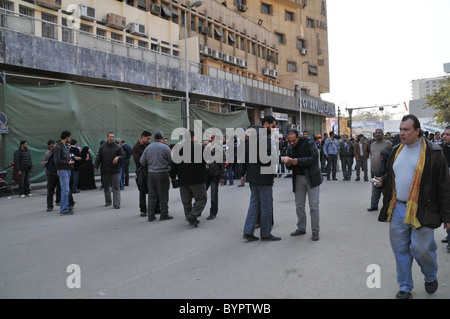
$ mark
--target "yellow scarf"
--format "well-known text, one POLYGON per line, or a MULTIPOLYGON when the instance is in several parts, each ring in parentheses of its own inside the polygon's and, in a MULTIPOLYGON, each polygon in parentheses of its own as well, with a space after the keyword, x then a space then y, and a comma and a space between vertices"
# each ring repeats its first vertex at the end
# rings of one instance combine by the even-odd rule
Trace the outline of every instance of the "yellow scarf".
MULTIPOLYGON (((407 202, 406 213, 404 223, 412 225, 414 229, 421 227, 420 223, 416 217, 418 206, 419 193, 421 180, 424 167, 425 163, 426 143, 425 139, 422 136, 422 145, 417 165, 415 171, 407 202)), ((388 209, 388 217, 387 221, 390 222, 392 217, 393 210, 397 203, 395 184, 395 174, 393 174, 392 180, 393 186, 392 197, 388 209)), ((395 154, 394 163, 404 146, 402 143, 395 154)))

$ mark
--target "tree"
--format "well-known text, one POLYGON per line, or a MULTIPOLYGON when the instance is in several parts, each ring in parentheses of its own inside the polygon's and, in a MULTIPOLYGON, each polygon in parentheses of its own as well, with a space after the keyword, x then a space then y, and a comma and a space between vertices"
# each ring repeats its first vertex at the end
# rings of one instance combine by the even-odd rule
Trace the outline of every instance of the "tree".
POLYGON ((426 105, 423 107, 430 107, 434 108, 437 112, 434 116, 437 123, 441 124, 450 123, 450 77, 446 77, 445 79, 440 82, 445 85, 440 88, 434 93, 426 96, 426 105))
POLYGON ((381 121, 393 119, 394 115, 387 111, 381 112, 377 109, 376 110, 364 111, 359 112, 356 114, 352 116, 352 117, 353 122, 357 122, 376 121, 381 121))

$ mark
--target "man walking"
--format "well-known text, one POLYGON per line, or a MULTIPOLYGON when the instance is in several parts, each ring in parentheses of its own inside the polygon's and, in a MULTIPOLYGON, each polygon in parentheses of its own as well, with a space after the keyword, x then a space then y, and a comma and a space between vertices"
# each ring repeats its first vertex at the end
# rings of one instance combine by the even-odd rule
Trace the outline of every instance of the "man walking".
POLYGON ((323 180, 319 164, 319 154, 315 141, 307 137, 299 137, 297 130, 290 130, 287 134, 287 139, 290 145, 287 151, 287 157, 282 157, 282 161, 286 164, 287 168, 292 170, 293 191, 295 194, 295 199, 297 218, 297 229, 290 236, 302 235, 306 233, 306 214, 305 207, 307 194, 309 203, 311 220, 312 240, 315 241, 319 240, 319 204, 320 186, 323 180))
POLYGON ((148 203, 147 207, 148 221, 151 222, 155 220, 155 209, 158 200, 159 202, 161 211, 160 220, 169 220, 173 218, 172 216, 168 214, 168 206, 170 182, 169 176, 170 166, 172 162, 171 155, 171 151, 169 147, 163 143, 164 137, 163 133, 160 131, 156 131, 154 135, 154 140, 155 142, 146 147, 143 154, 140 159, 140 165, 148 167, 148 203))
POLYGON ((141 137, 135 144, 132 149, 132 153, 133 159, 135 163, 136 169, 136 180, 139 192, 139 199, 140 217, 147 217, 147 202, 146 195, 148 192, 147 182, 148 176, 148 166, 143 167, 140 163, 140 159, 146 147, 150 144, 151 132, 144 130, 141 135, 141 137))
POLYGON ((330 180, 330 173, 332 169, 332 176, 333 180, 337 180, 336 176, 337 164, 337 157, 340 150, 339 142, 335 140, 335 134, 332 130, 329 135, 324 144, 324 149, 323 147, 324 154, 327 160, 326 172, 327 174, 327 180, 330 180))
POLYGON ((181 146, 174 155, 174 161, 171 166, 170 176, 173 183, 178 175, 178 183, 186 221, 193 227, 198 227, 199 222, 198 219, 201 215, 207 202, 206 173, 204 158, 196 162, 195 158, 195 154, 203 154, 202 145, 196 142, 195 141, 194 130, 189 130, 189 138, 185 138, 185 142, 181 146), (190 158, 186 155, 190 153, 190 158), (194 199, 194 203, 192 203, 192 199, 194 199))
POLYGON ((28 149, 28 145, 27 141, 23 140, 20 143, 20 148, 14 152, 14 168, 19 176, 19 191, 20 197, 32 196, 31 192, 30 183, 30 176, 33 171, 33 167, 31 155, 30 151, 28 149))
POLYGON ((368 144, 365 139, 365 136, 362 134, 360 134, 354 146, 354 155, 356 160, 356 164, 355 168, 356 172, 356 177, 355 181, 359 181, 360 179, 360 170, 362 169, 364 173, 364 180, 368 182, 368 175, 367 160, 369 156, 369 148, 368 144))
POLYGON ((71 171, 73 168, 74 161, 71 157, 69 151, 70 140, 71 134, 69 131, 63 131, 61 134, 61 140, 56 144, 54 152, 54 162, 57 169, 57 173, 59 177, 61 192, 60 215, 64 215, 73 214, 73 208, 69 207, 69 196, 71 195, 70 188, 70 181, 71 171))
POLYGON ((425 277, 425 289, 427 293, 432 294, 438 289, 438 283, 436 278, 438 268, 436 251, 437 247, 434 237, 434 229, 439 227, 443 222, 446 229, 450 230, 450 177, 447 163, 440 147, 423 138, 419 120, 411 114, 403 117, 400 126, 401 143, 394 148, 387 164, 387 173, 381 178, 375 177, 379 182, 374 185, 382 188, 384 193, 383 204, 378 220, 382 222, 390 222, 389 231, 391 246, 396 260, 397 270, 397 280, 400 289, 396 296, 399 300, 411 298, 411 292, 413 288, 412 269, 412 262, 415 258, 425 277))
POLYGON ((349 181, 351 180, 354 151, 354 147, 352 142, 348 140, 348 135, 343 133, 342 137, 342 141, 340 143, 340 156, 343 175, 343 180, 345 181, 349 181))
POLYGON ((262 121, 262 127, 256 127, 250 136, 248 141, 245 146, 245 162, 242 164, 241 179, 242 184, 246 179, 250 186, 250 202, 244 227, 243 238, 249 241, 260 240, 254 234, 258 213, 260 213, 261 222, 260 226, 261 230, 261 240, 270 241, 276 241, 282 239, 271 234, 273 207, 273 200, 274 164, 273 160, 276 155, 273 147, 274 143, 271 138, 272 130, 276 129, 277 123, 276 119, 271 115, 267 115, 262 121), (256 145, 256 151, 252 148, 256 145))
POLYGON ((108 131, 107 136, 107 142, 100 146, 94 166, 94 170, 96 173, 100 164, 101 166, 101 173, 103 181, 105 200, 105 206, 110 206, 113 202, 113 207, 120 210, 120 203, 121 203, 119 182, 120 164, 120 160, 123 159, 123 153, 122 149, 114 140, 114 133, 108 131), (111 185, 113 189, 113 197, 111 201, 111 185))
MULTIPOLYGON (((448 167, 450 172, 450 126, 447 126, 444 131, 442 135, 442 142, 441 146, 443 149, 444 154, 446 158, 448 167)), ((446 238, 442 240, 443 241, 441 242, 448 243, 446 248, 450 253, 450 229, 447 229, 447 236, 446 238)))
MULTIPOLYGON (((371 178, 382 175, 383 163, 382 152, 392 152, 392 142, 384 139, 383 130, 381 129, 376 129, 374 135, 375 141, 371 144, 370 149, 371 173, 371 178)), ((381 189, 372 185, 371 206, 367 209, 369 212, 378 210, 378 205, 381 195, 381 189)))

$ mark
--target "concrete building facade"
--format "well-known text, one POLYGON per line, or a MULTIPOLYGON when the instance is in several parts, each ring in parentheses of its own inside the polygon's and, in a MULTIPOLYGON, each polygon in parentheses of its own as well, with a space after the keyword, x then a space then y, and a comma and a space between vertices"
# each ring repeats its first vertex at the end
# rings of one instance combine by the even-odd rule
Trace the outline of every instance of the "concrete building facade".
POLYGON ((183 99, 187 88, 191 102, 217 112, 226 112, 246 108, 251 122, 258 125, 262 113, 272 113, 280 120, 282 132, 298 126, 301 117, 302 127, 316 134, 324 133, 326 117, 335 117, 335 104, 320 99, 320 95, 329 92, 329 69, 326 6, 326 1, 310 0, 241 0, 227 1, 203 0, 202 6, 189 8, 190 1, 114 0, 0 0, 0 70, 5 83, 50 84, 54 82, 72 81, 78 83, 123 88, 152 95, 156 99, 183 99), (185 79, 185 69, 188 69, 188 86, 185 79), (303 106, 300 118, 299 105, 303 106))

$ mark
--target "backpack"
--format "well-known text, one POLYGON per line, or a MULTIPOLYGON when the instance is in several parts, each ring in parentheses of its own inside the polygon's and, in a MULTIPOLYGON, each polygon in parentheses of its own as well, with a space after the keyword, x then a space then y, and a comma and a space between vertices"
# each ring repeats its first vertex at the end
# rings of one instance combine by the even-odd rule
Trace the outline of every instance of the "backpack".
POLYGON ((53 174, 57 174, 57 169, 56 165, 54 161, 54 151, 49 158, 46 164, 45 163, 45 167, 48 173, 53 174))

